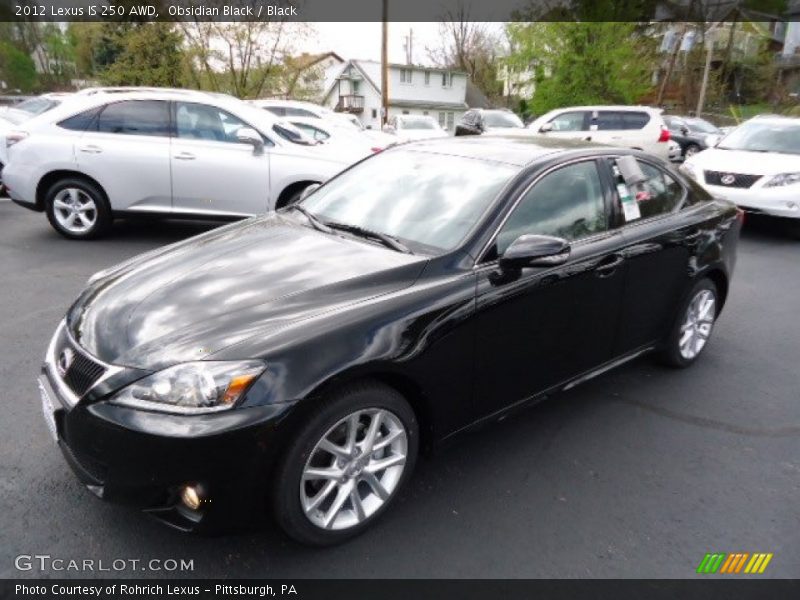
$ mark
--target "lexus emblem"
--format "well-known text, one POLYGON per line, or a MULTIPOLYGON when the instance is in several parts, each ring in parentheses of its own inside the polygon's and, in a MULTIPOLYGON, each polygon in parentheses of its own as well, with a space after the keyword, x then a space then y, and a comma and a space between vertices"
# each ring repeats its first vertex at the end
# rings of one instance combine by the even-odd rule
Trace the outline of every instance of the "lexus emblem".
POLYGON ((65 348, 60 353, 56 364, 56 368, 60 376, 63 378, 74 360, 75 356, 73 350, 69 348, 65 348))
POLYGON ((732 174, 726 174, 721 177, 721 183, 725 184, 726 185, 730 185, 734 183, 736 179, 734 175, 732 174))

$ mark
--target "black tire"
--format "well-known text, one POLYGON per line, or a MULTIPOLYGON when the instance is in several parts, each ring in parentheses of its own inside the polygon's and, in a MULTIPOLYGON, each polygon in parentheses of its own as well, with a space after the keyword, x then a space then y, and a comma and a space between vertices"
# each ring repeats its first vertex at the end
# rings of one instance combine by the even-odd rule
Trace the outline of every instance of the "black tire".
POLYGON ((688 144, 684 150, 683 157, 689 157, 696 153, 701 151, 700 145, 694 144, 688 144))
POLYGON ((658 355, 659 360, 664 364, 676 368, 686 368, 695 362, 706 348, 711 336, 718 312, 720 299, 717 287, 713 281, 707 278, 703 278, 695 283, 682 302, 668 337, 664 341, 658 355), (681 328, 686 320, 689 308, 693 300, 704 290, 710 291, 714 299, 714 303, 711 327, 706 342, 694 357, 688 358, 681 353, 680 342, 683 333, 681 328))
POLYGON ((45 208, 48 219, 52 227, 63 236, 69 239, 78 240, 94 239, 101 236, 107 232, 113 220, 109 204, 106 196, 102 189, 95 184, 85 179, 77 177, 68 177, 57 181, 48 190, 45 197, 45 208), (96 208, 94 222, 92 226, 85 231, 81 232, 72 231, 64 227, 56 218, 54 202, 59 193, 68 188, 73 188, 79 190, 93 201, 96 208))
POLYGON ((378 382, 367 381, 349 386, 321 400, 295 437, 275 471, 273 501, 274 516, 281 529, 292 538, 304 544, 315 546, 328 546, 343 542, 361 533, 370 526, 381 516, 397 497, 413 471, 419 447, 419 427, 413 410, 401 394, 394 389, 378 382), (324 529, 313 523, 303 510, 300 497, 301 483, 305 466, 317 444, 327 432, 344 418, 357 411, 372 408, 387 410, 399 419, 405 429, 407 442, 406 458, 404 469, 392 493, 376 511, 361 522, 346 529, 336 530, 324 529))

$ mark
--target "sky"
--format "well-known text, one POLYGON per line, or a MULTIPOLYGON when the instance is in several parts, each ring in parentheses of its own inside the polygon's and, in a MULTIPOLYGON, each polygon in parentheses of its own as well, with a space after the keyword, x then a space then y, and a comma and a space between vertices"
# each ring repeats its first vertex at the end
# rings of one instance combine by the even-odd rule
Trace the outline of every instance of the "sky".
MULTIPOLYGON (((312 24, 318 34, 302 44, 298 50, 311 53, 333 51, 345 59, 363 59, 380 60, 381 48, 381 22, 361 22, 327 23, 319 22, 312 24)), ((417 22, 413 23, 389 22, 389 62, 405 63, 404 37, 413 29, 413 63, 428 65, 433 64, 426 49, 441 47, 440 22, 417 22)), ((489 26, 499 30, 503 23, 490 23, 489 26)))

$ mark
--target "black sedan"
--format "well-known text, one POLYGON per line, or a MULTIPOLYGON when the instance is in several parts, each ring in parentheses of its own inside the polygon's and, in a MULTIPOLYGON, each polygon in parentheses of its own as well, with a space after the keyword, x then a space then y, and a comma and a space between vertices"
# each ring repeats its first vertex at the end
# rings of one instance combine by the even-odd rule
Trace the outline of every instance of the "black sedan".
POLYGON ((716 140, 722 137, 723 133, 720 129, 705 119, 694 117, 664 116, 664 120, 670 132, 670 138, 678 143, 681 149, 681 158, 687 158, 709 147, 709 139, 716 140))
POLYGON ((95 275, 68 313, 50 343, 39 384, 46 419, 66 459, 88 488, 103 499, 131 503, 180 530, 216 530, 269 514, 293 538, 317 546, 339 542, 362 531, 387 509, 411 474, 419 451, 651 351, 676 368, 691 365, 706 345, 728 294, 742 216, 732 204, 714 198, 665 164, 642 152, 559 141, 484 137, 427 141, 396 147, 356 164, 285 210, 229 225, 147 254, 95 275))

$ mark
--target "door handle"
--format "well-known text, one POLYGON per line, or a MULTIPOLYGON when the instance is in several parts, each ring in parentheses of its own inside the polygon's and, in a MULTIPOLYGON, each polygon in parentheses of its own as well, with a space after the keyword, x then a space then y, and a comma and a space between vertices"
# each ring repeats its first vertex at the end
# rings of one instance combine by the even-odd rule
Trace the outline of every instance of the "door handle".
POLYGON ((602 260, 598 266, 594 269, 597 276, 603 278, 611 276, 624 261, 626 259, 620 254, 613 254, 602 260))
POLYGON ((193 154, 188 152, 182 152, 174 156, 175 159, 182 160, 193 160, 197 157, 193 154))
POLYGON ((96 145, 91 144, 89 145, 83 146, 79 148, 80 152, 94 154, 102 153, 103 149, 96 145))
POLYGON ((582 139, 584 139, 584 141, 592 141, 592 136, 588 136, 582 139))

